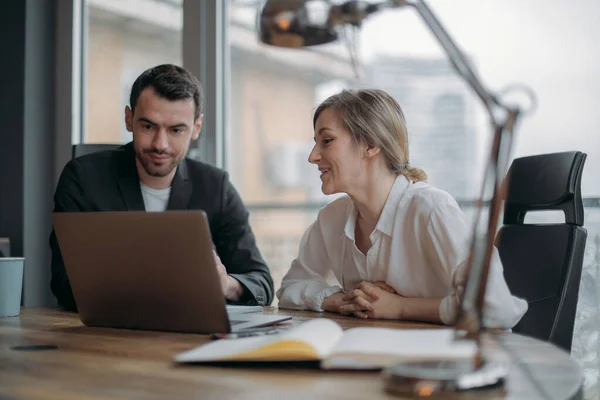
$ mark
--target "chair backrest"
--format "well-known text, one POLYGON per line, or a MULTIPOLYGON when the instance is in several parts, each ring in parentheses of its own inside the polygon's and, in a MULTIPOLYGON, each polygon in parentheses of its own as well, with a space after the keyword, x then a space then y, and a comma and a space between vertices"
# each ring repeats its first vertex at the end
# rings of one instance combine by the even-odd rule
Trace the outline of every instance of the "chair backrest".
POLYGON ((497 236, 496 242, 503 265, 505 278, 512 293, 528 301, 529 309, 512 331, 550 342, 570 352, 587 232, 583 227, 584 215, 581 193, 581 178, 586 154, 579 152, 563 152, 519 158, 514 160, 508 172, 504 214, 504 223, 497 236), (547 224, 524 224, 525 213, 539 210, 564 210, 566 222, 547 224))
POLYGON ((72 146, 72 158, 75 158, 89 154, 102 151, 111 150, 115 150, 122 146, 122 144, 111 144, 89 143, 83 144, 76 144, 72 146))

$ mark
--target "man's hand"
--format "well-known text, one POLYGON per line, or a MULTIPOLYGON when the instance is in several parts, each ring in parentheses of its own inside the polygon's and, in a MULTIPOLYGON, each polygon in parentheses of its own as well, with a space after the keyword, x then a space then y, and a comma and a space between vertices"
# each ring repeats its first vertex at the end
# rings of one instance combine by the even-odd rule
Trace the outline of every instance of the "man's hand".
POLYGON ((225 267, 222 263, 217 253, 213 249, 213 256, 219 276, 223 292, 227 300, 233 301, 237 301, 242 295, 244 290, 242 286, 238 280, 228 275, 225 267))
POLYGON ((398 295, 394 289, 386 283, 381 281, 374 283, 363 281, 358 284, 355 289, 344 295, 343 300, 350 303, 339 306, 340 313, 349 313, 361 318, 390 319, 402 319, 402 306, 404 301, 404 297, 398 295))

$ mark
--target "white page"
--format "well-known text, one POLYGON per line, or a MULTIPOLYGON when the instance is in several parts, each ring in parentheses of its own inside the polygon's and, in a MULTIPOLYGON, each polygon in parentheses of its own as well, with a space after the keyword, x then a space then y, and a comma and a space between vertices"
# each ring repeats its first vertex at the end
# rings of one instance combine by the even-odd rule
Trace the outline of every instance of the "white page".
POLYGON ((175 361, 180 362, 198 362, 215 361, 229 358, 237 354, 251 351, 278 341, 287 340, 297 340, 309 344, 321 358, 326 356, 342 336, 343 332, 342 328, 336 323, 328 319, 320 318, 305 322, 285 332, 275 335, 264 337, 253 337, 237 339, 229 339, 214 341, 180 354, 175 357, 175 361))
POLYGON ((342 328, 334 321, 324 318, 319 318, 305 322, 294 328, 281 334, 281 338, 287 340, 298 340, 310 344, 321 358, 327 356, 342 337, 344 332, 342 328))
POLYGON ((454 342, 454 329, 431 329, 405 330, 378 328, 354 328, 345 332, 343 336, 331 352, 330 359, 324 363, 324 368, 356 368, 381 367, 398 360, 454 359, 467 359, 475 355, 477 349, 475 342, 454 342))
POLYGON ((230 339, 213 341, 185 352, 179 354, 175 356, 175 362, 204 362, 221 360, 232 356, 239 353, 259 348, 267 344, 274 342, 278 340, 277 335, 263 337, 252 337, 236 339, 230 339))

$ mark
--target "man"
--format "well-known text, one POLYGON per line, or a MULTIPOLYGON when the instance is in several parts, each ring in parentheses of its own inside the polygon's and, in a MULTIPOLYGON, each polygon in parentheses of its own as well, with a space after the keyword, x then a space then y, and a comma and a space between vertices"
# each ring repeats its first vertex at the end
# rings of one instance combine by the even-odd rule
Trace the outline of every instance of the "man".
MULTIPOLYGON (((55 212, 138 211, 156 211, 190 209, 201 209, 206 212, 216 251, 214 256, 224 294, 227 300, 234 303, 267 305, 271 303, 274 289, 269 270, 256 246, 255 239, 248 222, 248 213, 226 172, 203 163, 186 158, 191 141, 198 138, 202 124, 202 89, 200 83, 189 71, 175 65, 161 65, 144 71, 134 82, 130 97, 130 106, 125 108, 125 119, 127 130, 133 133, 133 141, 117 150, 95 153, 72 160, 64 167, 55 194, 55 212)), ((77 309, 54 231, 50 234, 50 246, 52 251, 51 288, 60 305, 69 310, 77 309)))

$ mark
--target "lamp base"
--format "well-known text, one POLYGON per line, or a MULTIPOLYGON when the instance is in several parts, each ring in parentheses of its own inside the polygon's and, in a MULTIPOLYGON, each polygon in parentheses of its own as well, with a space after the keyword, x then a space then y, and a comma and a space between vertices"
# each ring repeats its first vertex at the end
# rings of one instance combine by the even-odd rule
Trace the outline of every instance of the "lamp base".
POLYGON ((450 394, 457 395, 460 391, 467 395, 471 389, 485 389, 497 391, 503 391, 505 379, 509 371, 505 364, 484 359, 480 368, 475 368, 470 361, 431 360, 431 361, 408 362, 395 365, 384 370, 383 373, 386 391, 391 394, 410 397, 444 397, 450 394))

